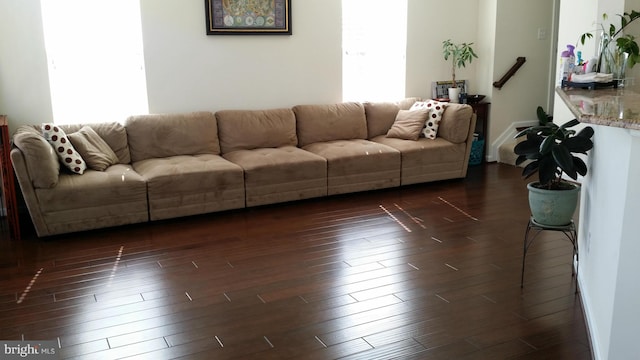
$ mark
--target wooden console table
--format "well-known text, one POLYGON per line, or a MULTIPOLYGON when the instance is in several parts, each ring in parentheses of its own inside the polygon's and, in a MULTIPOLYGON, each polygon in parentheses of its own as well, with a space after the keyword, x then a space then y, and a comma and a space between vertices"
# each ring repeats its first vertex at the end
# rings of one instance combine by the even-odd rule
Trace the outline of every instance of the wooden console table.
POLYGON ((6 115, 0 115, 0 175, 2 178, 2 193, 0 193, 0 204, 5 207, 8 220, 9 230, 10 236, 15 240, 20 240, 20 232, 14 175, 10 155, 11 150, 8 124, 6 115))
POLYGON ((488 141, 487 137, 488 133, 489 109, 490 103, 486 102, 477 103, 469 104, 472 108, 477 118, 476 122, 475 133, 479 134, 480 138, 485 140, 482 158, 482 162, 485 162, 487 151, 487 145, 488 141))

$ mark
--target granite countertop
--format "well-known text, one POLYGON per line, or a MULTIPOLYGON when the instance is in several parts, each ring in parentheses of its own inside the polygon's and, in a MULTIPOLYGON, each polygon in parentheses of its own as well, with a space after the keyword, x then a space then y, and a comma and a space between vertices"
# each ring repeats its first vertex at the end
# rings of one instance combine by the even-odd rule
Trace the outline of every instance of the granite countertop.
POLYGON ((615 89, 611 88, 590 90, 586 89, 564 88, 557 87, 556 91, 579 121, 585 123, 631 129, 640 130, 640 87, 631 87, 615 89))

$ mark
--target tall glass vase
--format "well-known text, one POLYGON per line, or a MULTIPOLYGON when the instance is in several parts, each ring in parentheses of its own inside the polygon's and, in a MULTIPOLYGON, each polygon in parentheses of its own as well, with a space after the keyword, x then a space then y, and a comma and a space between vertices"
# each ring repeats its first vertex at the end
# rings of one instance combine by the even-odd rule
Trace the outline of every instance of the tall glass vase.
POLYGON ((598 72, 609 74, 613 74, 613 80, 617 82, 618 87, 624 87, 629 54, 618 49, 615 41, 610 38, 608 34, 602 34, 601 36, 599 48, 599 57, 598 72))

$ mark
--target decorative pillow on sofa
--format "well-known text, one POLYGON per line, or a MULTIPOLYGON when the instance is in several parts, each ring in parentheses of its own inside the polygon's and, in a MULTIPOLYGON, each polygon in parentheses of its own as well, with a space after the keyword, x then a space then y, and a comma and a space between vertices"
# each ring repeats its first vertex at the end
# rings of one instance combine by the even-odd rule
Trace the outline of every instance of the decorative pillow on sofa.
POLYGON ((444 112, 446 103, 440 102, 433 100, 429 100, 427 101, 414 103, 410 109, 411 110, 421 109, 425 108, 429 110, 429 115, 424 128, 423 133, 425 137, 431 139, 435 139, 437 135, 438 128, 444 112))
POLYGON ((89 168, 99 171, 103 171, 110 166, 119 162, 118 157, 107 143, 89 126, 85 126, 76 132, 69 134, 68 138, 86 163, 89 168))
POLYGON ((74 173, 81 174, 86 170, 86 164, 68 139, 64 131, 57 126, 51 123, 42 124, 42 132, 44 137, 53 147, 58 157, 65 166, 74 173))
POLYGON ((399 110, 392 126, 387 133, 387 137, 404 139, 407 140, 417 140, 425 125, 426 120, 429 115, 429 110, 425 108, 414 110, 399 110))

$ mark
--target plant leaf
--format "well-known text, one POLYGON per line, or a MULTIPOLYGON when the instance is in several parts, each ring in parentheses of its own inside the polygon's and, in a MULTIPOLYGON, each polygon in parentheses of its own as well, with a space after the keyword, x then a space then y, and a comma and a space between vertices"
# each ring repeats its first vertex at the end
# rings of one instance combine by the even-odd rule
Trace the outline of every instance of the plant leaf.
POLYGON ((546 125, 549 120, 550 120, 549 117, 541 106, 538 106, 536 111, 538 120, 539 120, 540 125, 546 125))
POLYGON ((540 144, 542 137, 536 137, 538 138, 528 139, 518 143, 514 148, 514 153, 518 155, 524 155, 537 154, 539 150, 540 144))
POLYGON ((579 124, 580 123, 576 118, 565 123, 560 126, 560 129, 564 129, 563 130, 574 126, 579 124))
POLYGON ((515 165, 517 166, 521 164, 528 159, 526 155, 519 155, 517 159, 516 160, 515 165))
POLYGON ((525 180, 526 179, 530 177, 534 174, 539 171, 539 161, 534 161, 525 166, 525 167, 522 172, 522 176, 525 180))
POLYGON ((539 150, 540 153, 544 155, 544 154, 548 154, 552 149, 555 144, 555 138, 551 136, 547 136, 549 137, 544 138, 540 145, 539 150))
POLYGON ((590 139, 594 134, 594 129, 591 127, 589 126, 584 128, 575 136, 588 138, 590 139))
POLYGON ((574 180, 578 177, 574 168, 573 156, 570 152, 566 147, 559 145, 555 145, 552 150, 553 159, 559 168, 563 171, 574 180))
POLYGON ((588 170, 586 165, 583 160, 575 156, 573 157, 574 167, 577 173, 583 176, 585 176, 586 175, 588 170))
POLYGON ((589 150, 593 148, 593 143, 590 138, 582 136, 576 136, 565 139, 562 144, 566 147, 569 152, 578 153, 585 153, 589 150))
POLYGON ((551 156, 547 156, 539 160, 538 171, 539 176, 539 180, 541 184, 547 186, 555 180, 557 167, 555 162, 551 156))

